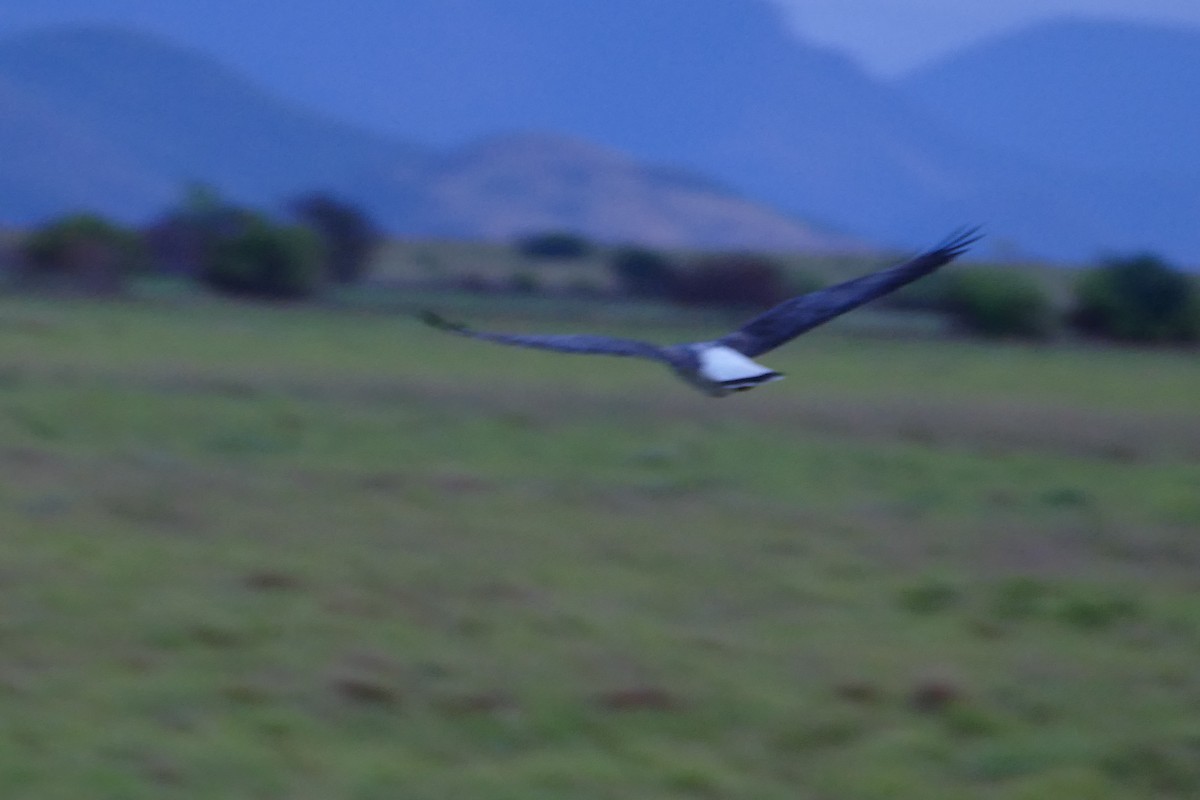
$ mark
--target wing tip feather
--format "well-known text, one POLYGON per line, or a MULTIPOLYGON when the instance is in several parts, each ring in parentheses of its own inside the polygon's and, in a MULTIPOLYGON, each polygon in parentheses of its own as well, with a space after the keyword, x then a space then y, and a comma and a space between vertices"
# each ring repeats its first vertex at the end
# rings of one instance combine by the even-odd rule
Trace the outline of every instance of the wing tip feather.
POLYGON ((944 241, 934 248, 934 252, 953 260, 968 251, 972 246, 985 237, 982 225, 961 226, 952 232, 944 241))

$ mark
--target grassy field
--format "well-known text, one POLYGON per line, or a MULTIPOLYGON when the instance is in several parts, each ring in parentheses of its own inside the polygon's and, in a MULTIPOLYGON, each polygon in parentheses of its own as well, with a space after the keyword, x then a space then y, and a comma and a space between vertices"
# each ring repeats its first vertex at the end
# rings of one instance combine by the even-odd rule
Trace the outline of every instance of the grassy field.
MULTIPOLYGON (((1200 367, 1196 353, 1024 346, 868 336, 833 325, 768 358, 789 380, 722 401, 704 398, 653 365, 512 351, 442 335, 393 314, 187 301, 96 303, 0 298, 0 794, 7 798, 593 798, 920 799, 1194 798, 1200 796, 1200 367)), ((655 326, 640 317, 619 330, 669 341, 693 336, 689 323, 655 326)), ((507 315, 477 320, 527 328, 563 324, 507 315)))

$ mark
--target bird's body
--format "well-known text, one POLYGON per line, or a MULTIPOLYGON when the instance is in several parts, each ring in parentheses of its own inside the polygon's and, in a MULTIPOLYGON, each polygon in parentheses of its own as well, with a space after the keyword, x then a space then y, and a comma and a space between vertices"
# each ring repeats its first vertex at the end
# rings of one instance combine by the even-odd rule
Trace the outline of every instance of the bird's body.
POLYGON ((743 354, 716 341, 668 346, 661 348, 662 358, 678 376, 703 392, 712 396, 724 396, 736 391, 743 391, 770 381, 781 379, 783 375, 752 360, 743 354))
POLYGON ((424 321, 434 327, 485 341, 571 353, 645 358, 667 364, 683 379, 707 394, 718 397, 745 390, 782 378, 781 374, 752 360, 819 325, 930 273, 961 255, 980 238, 972 228, 953 235, 940 245, 896 266, 787 300, 754 318, 734 332, 715 340, 663 346, 637 340, 591 335, 532 335, 493 333, 478 331, 450 322, 431 312, 423 314, 424 321))

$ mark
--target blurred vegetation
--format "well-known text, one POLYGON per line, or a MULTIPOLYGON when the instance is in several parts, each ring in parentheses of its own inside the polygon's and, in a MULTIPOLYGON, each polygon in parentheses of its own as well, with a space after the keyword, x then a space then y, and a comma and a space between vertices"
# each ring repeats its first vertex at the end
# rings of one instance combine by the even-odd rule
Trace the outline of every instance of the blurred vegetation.
POLYGON ((593 251, 594 245, 586 236, 570 231, 547 231, 527 235, 518 239, 516 243, 517 250, 527 258, 543 259, 574 260, 584 258, 593 251))
MULTIPOLYGON (((25 285, 55 285, 89 293, 121 292, 131 276, 144 274, 186 279, 220 292, 267 299, 320 298, 377 305, 403 302, 404 295, 432 291, 461 295, 509 295, 570 303, 593 302, 600 316, 623 304, 632 311, 658 304, 660 313, 746 313, 762 310, 786 298, 855 277, 895 262, 878 257, 693 252, 600 244, 572 231, 544 231, 504 244, 384 239, 364 211, 324 191, 295 198, 287 207, 290 214, 277 217, 233 204, 205 186, 194 186, 180 203, 139 232, 87 214, 58 220, 15 238, 25 285)), ((1082 272, 1037 265, 985 265, 967 261, 937 272, 876 301, 850 322, 880 320, 888 330, 1036 340, 1072 335, 1146 344, 1200 342, 1200 292, 1195 278, 1148 254, 1116 258, 1082 272)))
POLYGON ((326 193, 312 193, 290 203, 295 222, 279 222, 262 213, 232 204, 206 186, 191 187, 180 205, 147 227, 144 238, 156 264, 163 273, 191 277, 220 292, 269 299, 296 299, 314 296, 329 285, 348 285, 364 280, 370 268, 372 256, 382 239, 365 212, 326 193))
POLYGON ((158 270, 165 274, 197 279, 202 275, 219 241, 239 231, 253 214, 248 210, 228 203, 215 191, 205 185, 195 185, 188 188, 178 206, 169 210, 145 228, 143 236, 158 270))
POLYGON ((1159 342, 1180 343, 1200 341, 1200 292, 1191 278, 1154 255, 1143 254, 1113 259, 1085 273, 1077 283, 1075 305, 1070 315, 1071 325, 1086 335, 1125 341, 1149 343, 1159 342))
POLYGON ((366 277, 373 254, 382 241, 382 234, 363 210, 352 204, 325 193, 314 193, 292 201, 292 211, 298 222, 316 232, 323 241, 326 263, 324 268, 328 278, 335 283, 344 285, 356 283, 366 277))
POLYGON ((676 293, 679 277, 671 258, 660 252, 646 247, 621 247, 610 256, 610 268, 619 291, 632 297, 667 300, 676 293))
POLYGON ((952 274, 948 271, 943 270, 932 273, 915 282, 909 284, 878 300, 880 306, 899 311, 907 311, 948 313, 950 309, 950 298, 954 290, 952 274))
POLYGON ((777 260, 762 255, 738 253, 713 254, 677 261, 665 254, 648 248, 625 247, 617 250, 610 257, 609 266, 618 290, 632 297, 667 301, 682 305, 742 310, 773 305, 790 296, 819 288, 820 281, 805 272, 785 269, 777 260))
POLYGON ((684 305, 709 306, 744 309, 769 307, 789 296, 790 288, 779 265, 767 257, 748 254, 724 254, 701 257, 678 271, 671 299, 684 305))
POLYGON ((262 216, 250 214, 242 217, 234 230, 222 234, 211 246, 202 265, 200 277, 204 283, 218 291, 230 294, 268 299, 298 299, 312 296, 319 290, 326 275, 323 269, 326 255, 320 236, 303 226, 277 224, 262 216))
POLYGON ((130 275, 147 266, 144 247, 138 235, 99 216, 90 214, 76 214, 54 220, 27 236, 20 247, 22 277, 25 282, 40 289, 64 289, 99 295, 117 294, 123 291, 130 275))
POLYGON ((1036 281, 1025 275, 997 268, 977 269, 951 272, 949 278, 944 284, 944 310, 951 314, 958 326, 969 333, 982 336, 1044 339, 1050 335, 1054 326, 1054 314, 1048 295, 1036 281))

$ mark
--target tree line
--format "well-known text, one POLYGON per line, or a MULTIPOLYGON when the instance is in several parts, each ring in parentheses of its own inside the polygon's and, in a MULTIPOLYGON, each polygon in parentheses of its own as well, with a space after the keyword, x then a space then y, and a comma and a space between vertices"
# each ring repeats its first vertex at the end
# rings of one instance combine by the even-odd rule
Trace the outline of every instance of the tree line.
MULTIPOLYGON (((383 234, 362 210, 325 192, 306 195, 289 202, 286 214, 274 217, 226 202, 210 189, 195 187, 181 203, 141 230, 133 231, 93 214, 67 215, 26 233, 17 246, 19 282, 36 287, 64 287, 93 294, 117 294, 132 275, 154 273, 175 275, 194 280, 219 293, 261 299, 303 299, 319 294, 324 288, 363 281, 383 234)), ((938 272, 878 302, 893 309, 941 314, 962 332, 977 336, 1046 339, 1065 329, 1086 337, 1145 343, 1192 343, 1200 340, 1200 294, 1195 279, 1151 252, 1109 258, 1076 273, 1067 304, 1052 299, 1043 284, 1024 272, 998 267, 959 266, 938 272)), ((765 255, 728 253, 686 257, 642 247, 602 248, 574 232, 547 231, 518 238, 513 245, 527 260, 550 259, 566 262, 602 254, 619 296, 684 305, 744 310, 766 307, 787 297, 819 288, 823 282, 765 255)), ((540 288, 532 275, 508 282, 516 290, 531 294, 540 288)))
POLYGON ((51 221, 27 234, 18 246, 18 282, 32 288, 73 290, 93 294, 119 294, 133 276, 156 273, 191 278, 220 293, 268 299, 297 299, 311 297, 325 285, 354 283, 364 277, 372 254, 383 237, 372 221, 358 207, 323 192, 293 199, 282 218, 232 204, 206 187, 191 188, 182 203, 140 230, 131 230, 93 213, 71 214, 51 221))
MULTIPOLYGON (((1067 307, 1056 304, 1042 284, 1026 273, 1000 267, 959 267, 940 271, 876 302, 892 309, 937 313, 949 318, 960 332, 978 336, 1045 340, 1065 329, 1085 337, 1142 343, 1192 343, 1200 341, 1200 290, 1195 279, 1152 253, 1109 257, 1076 275, 1067 307)), ((785 271, 770 259, 759 256, 713 256, 683 265, 656 251, 634 248, 617 251, 611 264, 622 291, 628 295, 664 299, 691 305, 763 307, 798 293, 819 288, 822 283, 811 276, 785 271)))

